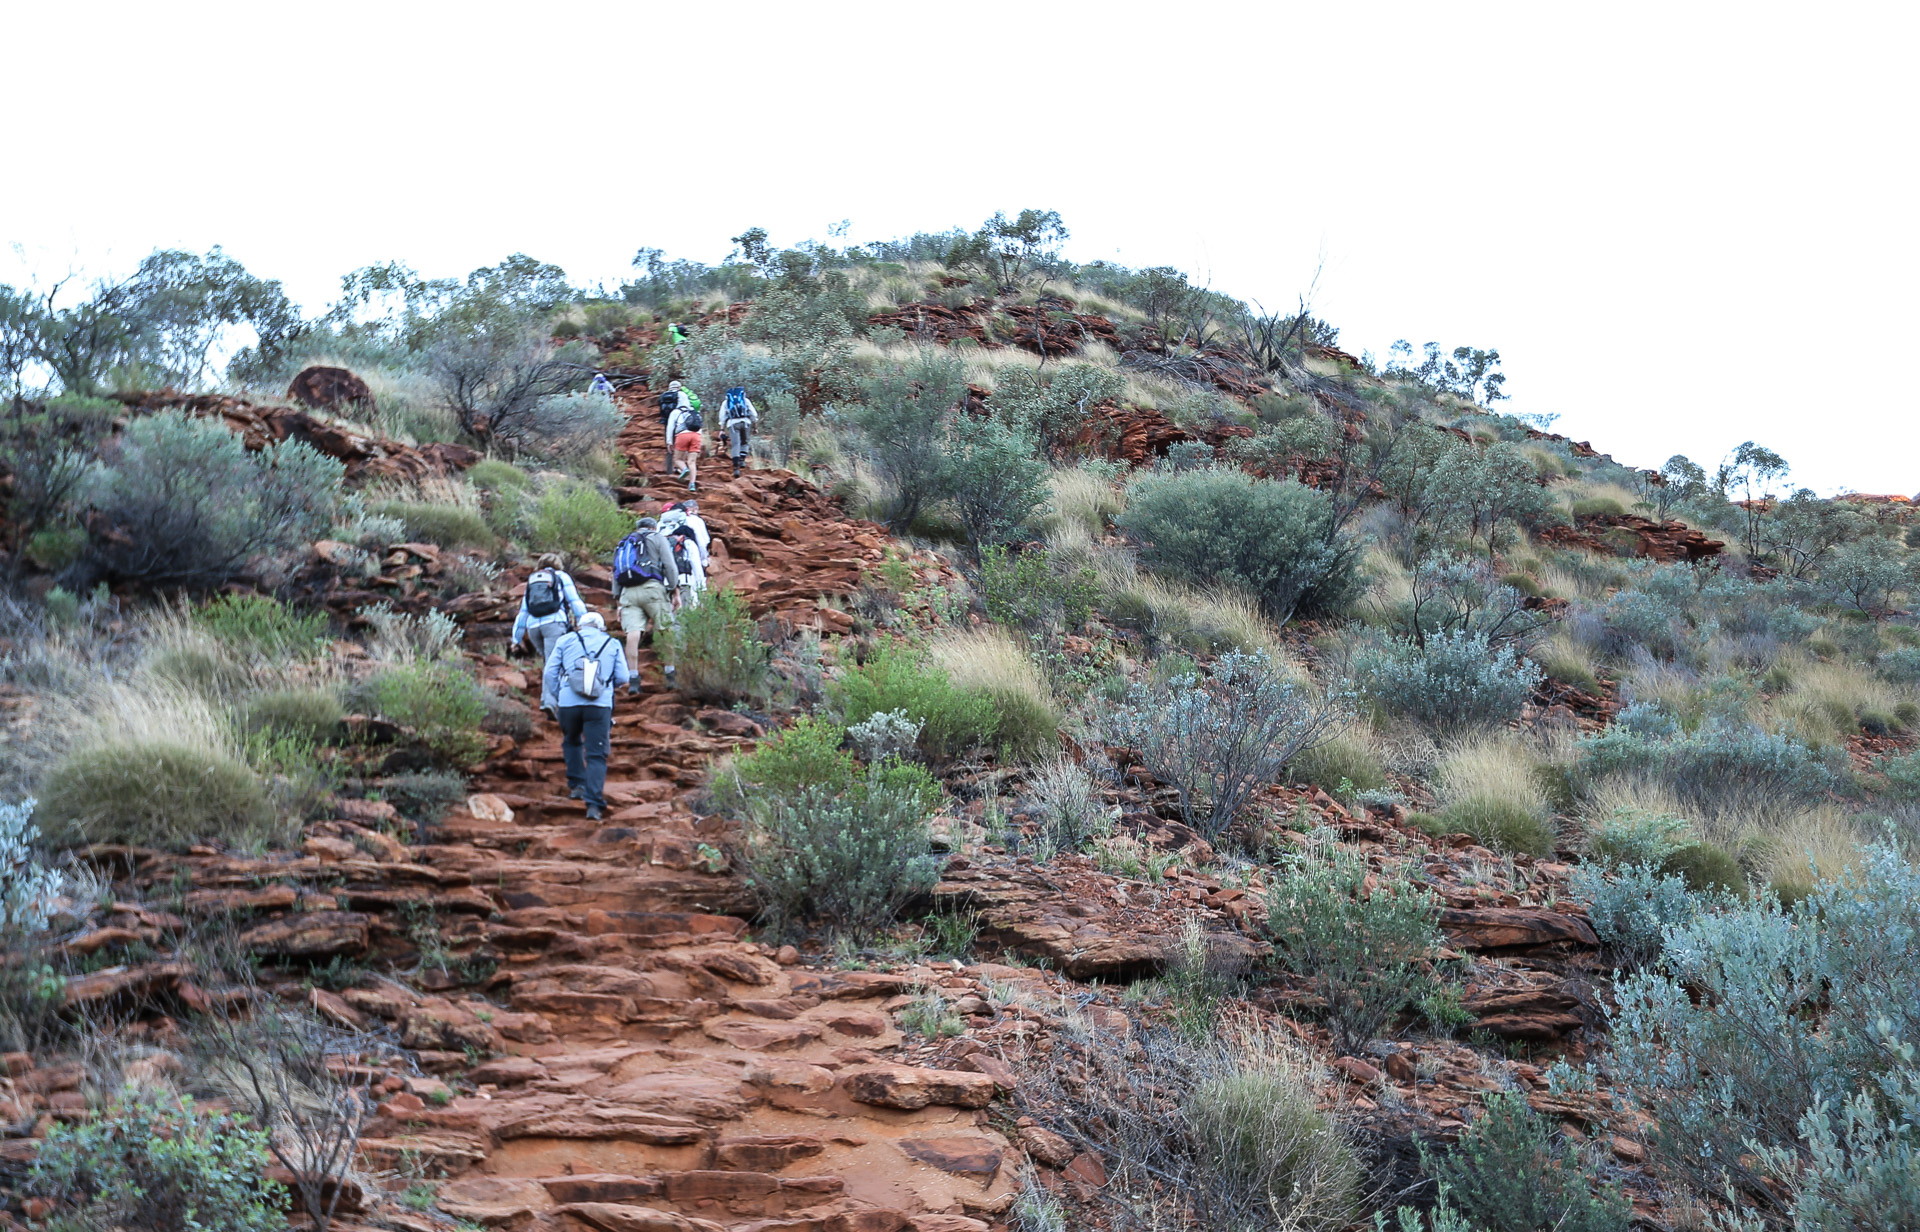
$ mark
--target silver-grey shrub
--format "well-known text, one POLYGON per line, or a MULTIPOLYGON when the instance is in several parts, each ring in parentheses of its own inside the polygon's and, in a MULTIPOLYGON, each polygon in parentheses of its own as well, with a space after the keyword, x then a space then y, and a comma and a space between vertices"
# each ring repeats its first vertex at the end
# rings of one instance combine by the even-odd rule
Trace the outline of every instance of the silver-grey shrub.
POLYGON ((1265 652, 1221 654, 1208 677, 1187 673, 1153 687, 1134 686, 1126 703, 1116 707, 1104 721, 1111 742, 1134 749, 1155 778, 1176 788, 1183 820, 1211 840, 1229 827, 1256 791, 1276 780, 1296 754, 1332 739, 1352 717, 1346 694, 1321 695, 1284 675, 1265 652))
POLYGON ((1663 873, 1652 865, 1635 863, 1612 868, 1584 866, 1574 869, 1570 887, 1573 897, 1585 905, 1596 935, 1621 963, 1630 967, 1643 967, 1661 954, 1667 929, 1690 923, 1703 907, 1702 899, 1690 891, 1683 876, 1663 873))
POLYGON ((90 500, 118 533, 98 542, 99 563, 112 575, 159 584, 214 586, 233 578, 261 559, 306 545, 330 526, 345 467, 301 442, 287 441, 252 452, 221 420, 166 411, 133 419, 91 482, 90 500))
POLYGON ((1407 638, 1386 637, 1369 640, 1355 652, 1350 667, 1360 694, 1391 712, 1443 727, 1465 727, 1501 723, 1516 716, 1544 673, 1511 646, 1493 645, 1484 633, 1461 629, 1427 635, 1424 647, 1407 638))
MULTIPOLYGON (((1730 910, 1703 913, 1669 931, 1659 968, 1622 981, 1612 1022, 1616 1073, 1630 1081, 1632 1097, 1655 1119, 1653 1160, 1674 1178, 1715 1197, 1731 1191, 1769 1220, 1789 1220, 1791 1213, 1767 1182, 1769 1175, 1811 1165, 1847 1188, 1832 1153, 1851 1149, 1838 1135, 1823 1144, 1808 1119, 1865 1100, 1863 1118, 1851 1118, 1848 1128, 1867 1156, 1884 1157, 1896 1144, 1870 1142, 1876 1132, 1893 1136, 1911 1163, 1916 1116, 1914 1047, 1920 1032, 1920 875, 1893 847, 1867 849, 1861 869, 1824 882, 1790 910, 1763 896, 1730 910)), ((1909 1226, 1920 1185, 1909 1171, 1902 1182, 1906 1216, 1857 1226, 1909 1226)))
POLYGON ((31 819, 37 801, 29 798, 17 804, 0 804, 0 926, 9 931, 35 932, 46 928, 49 909, 64 883, 60 876, 40 863, 33 847, 41 832, 31 819))

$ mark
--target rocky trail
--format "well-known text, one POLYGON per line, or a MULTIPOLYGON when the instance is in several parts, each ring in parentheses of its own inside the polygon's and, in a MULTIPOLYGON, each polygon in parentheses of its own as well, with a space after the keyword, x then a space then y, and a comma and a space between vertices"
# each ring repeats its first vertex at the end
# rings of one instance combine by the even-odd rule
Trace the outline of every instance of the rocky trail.
MULTIPOLYGON (((1257 894, 1175 863, 1160 879, 1117 876, 1076 855, 1041 866, 988 847, 978 799, 935 821, 952 849, 934 905, 972 915, 983 947, 1008 963, 893 960, 888 970, 750 939, 751 895, 726 858, 726 820, 699 811, 711 762, 759 738, 776 717, 721 708, 666 689, 651 648, 642 653, 643 698, 617 700, 603 821, 567 797, 558 733, 542 721, 524 738, 498 736, 463 805, 418 831, 382 801, 336 800, 331 819, 309 824, 301 852, 247 858, 200 848, 183 857, 137 849, 93 849, 147 894, 65 946, 77 955, 211 929, 263 961, 262 986, 366 1037, 379 1109, 360 1142, 371 1183, 352 1193, 345 1227, 451 1232, 447 1217, 514 1232, 983 1232, 1001 1223, 1030 1166, 1043 1183, 1088 1197, 1106 1178, 1100 1151, 1063 1107, 1049 1109, 1022 1079, 1104 1036, 1126 1049, 1137 1019, 1112 986, 1165 970, 1190 921, 1221 969, 1243 973, 1261 958, 1257 894), (409 1208, 398 1195, 419 1182, 436 1185, 434 1210, 409 1208), (951 1028, 910 1032, 920 1010, 951 1028)), ((1518 892, 1489 884, 1491 854, 1457 839, 1423 856, 1455 946, 1485 958, 1465 996, 1478 1028, 1510 1041, 1561 1041, 1597 1021, 1580 957, 1593 951, 1593 934, 1555 891, 1567 870, 1541 863, 1518 892)), ((891 545, 880 527, 854 520, 814 486, 784 471, 751 470, 736 480, 715 459, 700 502, 714 537, 712 583, 736 588, 769 634, 853 631, 844 603, 891 545)), ((1363 1091, 1395 1087, 1394 1115, 1445 1132, 1488 1081, 1467 1048, 1384 1053, 1335 1065, 1363 1091)), ((78 976, 65 990, 72 1009, 138 1003, 200 1013, 249 994, 211 986, 189 965, 167 954, 78 976)), ((536 669, 500 656, 526 570, 447 604, 486 683, 537 704, 536 669)), ((1273 787, 1275 806, 1311 812, 1385 860, 1426 849, 1400 817, 1350 813, 1321 792, 1273 787)), ((622 490, 636 514, 684 492, 661 468, 656 419, 635 409, 621 444, 650 486, 622 490)), ((370 592, 417 611, 433 603, 434 548, 395 544, 370 592)), ((1194 842, 1154 790, 1127 786, 1116 797, 1124 831, 1166 851, 1194 842)), ((611 580, 601 566, 575 571, 588 603, 608 612, 611 580)), ((65 1091, 51 1078, 20 1107, 58 1114, 65 1091)), ((905 557, 924 583, 943 580, 938 557, 905 557)), ((1610 1109, 1559 1110, 1603 1129, 1610 1109)), ((1282 986, 1261 995, 1283 1016, 1295 1009, 1282 986)))

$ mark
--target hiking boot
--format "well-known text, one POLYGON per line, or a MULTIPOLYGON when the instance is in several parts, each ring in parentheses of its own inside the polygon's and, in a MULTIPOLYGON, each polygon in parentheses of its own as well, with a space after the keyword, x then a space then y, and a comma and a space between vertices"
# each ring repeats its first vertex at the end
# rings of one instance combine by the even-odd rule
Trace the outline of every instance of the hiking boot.
POLYGON ((589 805, 586 810, 585 814, 586 820, 595 821, 601 820, 603 816, 603 812, 601 808, 597 806, 589 805))
POLYGON ((634 680, 628 687, 627 693, 629 697, 636 698, 642 696, 642 687, 638 680, 634 680))
POLYGON ((582 788, 575 787, 569 790, 569 798, 573 800, 584 800, 584 792, 582 788))
POLYGON ((663 675, 666 683, 669 688, 675 687, 677 682, 677 671, 675 666, 671 665, 667 665, 663 667, 663 675))
POLYGON ((697 489, 697 483, 693 479, 689 479, 687 485, 687 489, 689 493, 695 492, 697 489))

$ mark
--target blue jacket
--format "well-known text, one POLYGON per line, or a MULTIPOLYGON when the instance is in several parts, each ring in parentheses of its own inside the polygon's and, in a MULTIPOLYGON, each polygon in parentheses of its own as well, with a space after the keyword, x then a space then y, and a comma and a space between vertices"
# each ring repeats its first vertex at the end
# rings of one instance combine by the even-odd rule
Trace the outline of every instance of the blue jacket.
POLYGON ((562 607, 554 613, 543 617, 533 616, 527 611, 524 589, 520 606, 509 641, 518 644, 530 628, 555 622, 570 623, 585 615, 588 609, 580 597, 574 582, 565 571, 553 570, 560 582, 563 601, 562 607))
POLYGON ((561 637, 551 649, 544 674, 542 696, 556 699, 559 707, 595 706, 612 709, 615 690, 632 680, 620 642, 612 636, 596 629, 586 629, 561 637), (587 657, 596 658, 606 683, 596 699, 583 698, 572 690, 570 679, 573 667, 587 657))

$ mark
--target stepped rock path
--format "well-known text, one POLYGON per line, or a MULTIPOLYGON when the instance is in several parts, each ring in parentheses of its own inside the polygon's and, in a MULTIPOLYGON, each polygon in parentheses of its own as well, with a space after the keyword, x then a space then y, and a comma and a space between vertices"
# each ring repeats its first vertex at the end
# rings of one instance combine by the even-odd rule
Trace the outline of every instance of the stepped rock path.
MULTIPOLYGON (((421 958, 407 985, 382 977, 306 994, 320 1014, 344 1026, 389 1029, 428 1077, 390 1076, 362 1147, 370 1166, 439 1178, 439 1210, 489 1228, 610 1232, 874 1232, 983 1230, 1011 1202, 1023 1156, 987 1120, 997 1081, 985 1071, 903 1064, 893 1012, 929 973, 823 972, 746 937, 750 898, 718 848, 720 818, 702 818, 693 807, 711 761, 763 732, 755 719, 665 691, 651 650, 642 652, 646 696, 616 704, 605 820, 590 822, 567 794, 558 734, 542 720, 528 740, 499 737, 466 802, 410 844, 392 834, 390 805, 346 800, 335 820, 310 825, 300 858, 237 859, 206 850, 166 863, 129 851, 148 885, 190 882, 184 908, 196 918, 234 918, 246 948, 305 961, 421 958)), ((698 496, 714 536, 713 582, 741 590, 756 617, 829 633, 850 629, 851 618, 820 601, 852 592, 887 543, 879 527, 853 520, 813 486, 783 471, 753 470, 734 480, 722 458, 698 496)), ((640 513, 684 492, 661 468, 657 421, 639 410, 621 443, 653 488, 625 493, 640 513)), ((473 647, 505 635, 526 570, 454 604, 473 647)), ((484 677, 537 703, 537 671, 492 655, 477 655, 484 677)), ((590 605, 608 612, 610 578, 590 567, 575 574, 590 605)), ((377 1214, 386 1227, 447 1227, 393 1206, 377 1214)))

